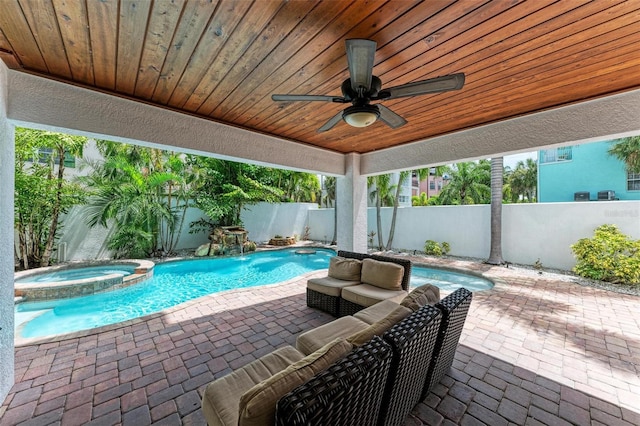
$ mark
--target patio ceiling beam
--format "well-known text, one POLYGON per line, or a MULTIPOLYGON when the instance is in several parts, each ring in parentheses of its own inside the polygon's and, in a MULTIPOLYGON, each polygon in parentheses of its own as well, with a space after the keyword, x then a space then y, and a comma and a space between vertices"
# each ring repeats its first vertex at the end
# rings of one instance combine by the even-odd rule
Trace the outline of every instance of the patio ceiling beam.
POLYGON ((386 173, 390 171, 407 170, 486 158, 496 155, 502 156, 515 153, 533 151, 546 147, 562 145, 573 145, 640 134, 640 89, 532 114, 462 131, 386 149, 363 154, 361 160, 361 174, 365 176, 386 173))
POLYGON ((91 137, 166 149, 176 149, 183 152, 217 157, 223 159, 338 176, 345 175, 344 155, 339 153, 263 134, 127 99, 5 68, 8 82, 8 107, 7 116, 15 125, 83 135, 91 137))

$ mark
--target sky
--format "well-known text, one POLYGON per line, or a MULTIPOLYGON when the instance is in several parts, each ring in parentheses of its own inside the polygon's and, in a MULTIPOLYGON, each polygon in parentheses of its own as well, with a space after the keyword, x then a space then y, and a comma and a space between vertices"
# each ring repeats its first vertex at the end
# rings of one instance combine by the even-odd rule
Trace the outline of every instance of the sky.
POLYGON ((537 150, 532 152, 522 153, 512 155, 504 156, 504 167, 509 167, 512 169, 514 169, 519 160, 524 162, 527 158, 537 159, 537 150))

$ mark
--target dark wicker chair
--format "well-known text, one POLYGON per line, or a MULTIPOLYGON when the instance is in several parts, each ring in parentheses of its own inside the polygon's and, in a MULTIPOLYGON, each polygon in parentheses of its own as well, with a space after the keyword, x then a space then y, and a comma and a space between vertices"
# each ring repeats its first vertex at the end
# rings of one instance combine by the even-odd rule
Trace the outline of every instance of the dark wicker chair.
POLYGON ((440 328, 434 350, 432 359, 424 386, 421 398, 424 398, 443 377, 449 370, 453 362, 454 356, 472 299, 472 293, 468 290, 464 288, 460 288, 441 300, 436 306, 441 310, 443 315, 440 328))
MULTIPOLYGON (((341 316, 352 315, 365 307, 345 300, 338 296, 331 296, 307 288, 306 293, 306 300, 307 306, 319 309, 337 317, 341 316)), ((411 272, 411 262, 405 259, 401 259, 383 256, 371 255, 365 253, 361 253, 339 250, 337 255, 342 257, 362 260, 366 258, 371 258, 376 260, 392 262, 399 264, 405 268, 402 284, 403 290, 408 290, 410 284, 411 272)))
POLYGON ((354 350, 344 358, 283 397, 278 401, 276 409, 276 425, 284 426, 307 425, 322 425, 343 426, 359 425, 364 426, 375 425, 378 419, 383 396, 382 390, 387 380, 391 363, 391 347, 379 337, 375 337, 370 341, 354 350))
POLYGON ((386 426, 399 425, 404 425, 407 417, 420 399, 438 334, 442 315, 441 311, 432 305, 427 304, 393 327, 383 335, 383 339, 391 345, 393 352, 391 370, 384 393, 385 394, 378 424, 386 426))
MULTIPOLYGON (((360 259, 370 258, 375 260, 395 263, 404 267, 404 273, 401 285, 403 290, 408 291, 410 284, 412 262, 406 259, 389 257, 385 256, 373 255, 344 251, 338 251, 338 256, 360 259)), ((352 315, 366 307, 344 299, 340 299, 338 306, 339 308, 339 316, 343 316, 352 315)))

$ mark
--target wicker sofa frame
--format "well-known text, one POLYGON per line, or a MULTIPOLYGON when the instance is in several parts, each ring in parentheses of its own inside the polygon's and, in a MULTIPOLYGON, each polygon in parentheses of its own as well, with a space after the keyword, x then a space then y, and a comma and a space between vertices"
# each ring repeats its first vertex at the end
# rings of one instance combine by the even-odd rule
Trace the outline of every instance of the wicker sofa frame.
POLYGON ((437 383, 439 383, 452 365, 456 350, 472 299, 472 293, 465 288, 460 288, 446 297, 436 304, 436 307, 441 310, 443 315, 433 355, 422 394, 422 399, 430 392, 437 383))
MULTIPOLYGON (((307 306, 319 309, 329 313, 336 317, 352 315, 365 307, 336 296, 330 296, 307 288, 306 293, 306 298, 307 306)), ((350 258, 361 260, 368 258, 380 261, 390 262, 398 264, 404 267, 404 272, 401 284, 403 290, 408 291, 410 285, 411 271, 411 262, 406 259, 375 255, 340 250, 336 254, 341 257, 350 258)))
POLYGON ((392 348, 378 336, 350 353, 344 358, 279 400, 276 409, 276 426, 329 425, 376 425, 382 401, 384 394, 379 390, 384 388, 391 366, 392 348))
POLYGON ((404 425, 406 417, 420 400, 423 388, 431 361, 442 317, 441 311, 433 306, 429 305, 423 307, 393 327, 383 335, 383 339, 391 345, 393 352, 391 374, 387 383, 378 425, 404 425))
POLYGON ((276 409, 276 424, 281 426, 322 424, 335 425, 389 426, 404 425, 409 413, 434 385, 439 382, 451 366, 471 300, 472 293, 463 288, 452 293, 435 306, 424 306, 394 326, 381 337, 374 338, 304 384, 295 389, 280 399, 276 409))

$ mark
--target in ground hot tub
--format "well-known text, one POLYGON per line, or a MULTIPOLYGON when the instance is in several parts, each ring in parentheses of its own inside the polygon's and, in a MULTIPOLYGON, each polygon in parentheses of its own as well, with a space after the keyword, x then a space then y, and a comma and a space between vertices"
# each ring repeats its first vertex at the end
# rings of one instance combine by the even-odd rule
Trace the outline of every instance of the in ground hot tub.
POLYGON ((96 263, 84 263, 64 265, 42 268, 19 272, 14 275, 15 296, 30 301, 68 298, 82 296, 104 291, 113 290, 135 284, 152 276, 154 263, 147 260, 127 260, 96 263))

